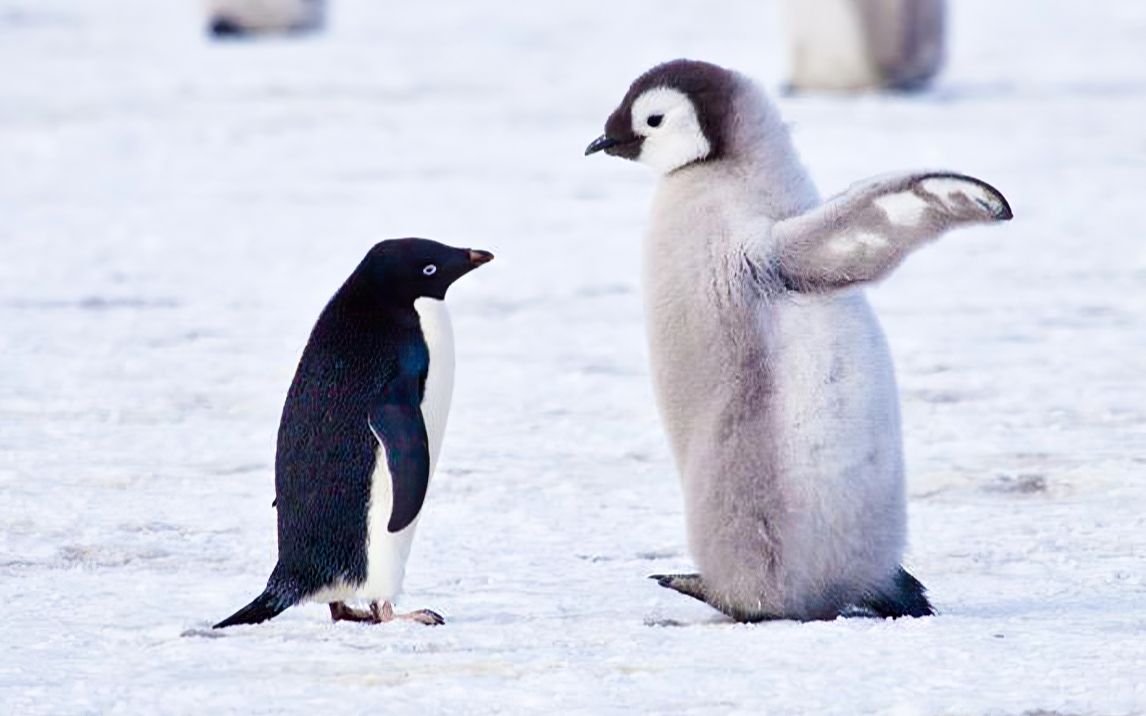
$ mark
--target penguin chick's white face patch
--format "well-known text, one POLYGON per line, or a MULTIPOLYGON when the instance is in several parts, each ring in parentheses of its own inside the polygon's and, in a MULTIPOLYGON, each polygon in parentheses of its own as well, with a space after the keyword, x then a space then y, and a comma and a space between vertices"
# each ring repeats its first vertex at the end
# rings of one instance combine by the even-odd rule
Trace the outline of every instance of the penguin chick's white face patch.
POLYGON ((694 103, 681 91, 666 87, 658 87, 644 92, 633 102, 631 112, 633 133, 644 138, 637 160, 663 173, 667 173, 708 156, 711 151, 711 146, 701 127, 694 103))

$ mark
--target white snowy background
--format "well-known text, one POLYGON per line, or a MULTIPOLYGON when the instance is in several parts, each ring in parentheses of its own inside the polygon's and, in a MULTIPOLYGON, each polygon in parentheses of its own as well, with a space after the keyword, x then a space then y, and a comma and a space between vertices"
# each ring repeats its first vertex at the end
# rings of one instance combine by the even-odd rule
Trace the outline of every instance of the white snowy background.
POLYGON ((918 253, 873 294, 896 357, 904 409, 912 536, 907 566, 925 582, 942 616, 917 620, 738 625, 645 579, 648 573, 689 569, 678 484, 656 421, 646 366, 639 287, 639 243, 654 179, 644 167, 582 153, 635 75, 658 61, 686 55, 737 67, 776 89, 785 76, 778 3, 579 0, 573 3, 336 1, 330 30, 309 39, 214 45, 204 39, 199 6, 185 0, 0 0, 0 713, 661 713, 1126 714, 1146 712, 1146 8, 1140 1, 953 0, 949 67, 934 90, 920 97, 780 98, 803 157, 826 195, 872 173, 919 167, 951 168, 987 178, 1009 197, 1016 219, 1007 226, 961 231, 918 253), (208 627, 258 594, 275 559, 272 455, 281 402, 310 327, 325 301, 375 240, 414 234, 491 250, 499 257, 450 292, 458 347, 457 389, 446 445, 411 558, 403 608, 432 607, 447 616, 447 626, 331 624, 324 606, 301 606, 264 625, 211 633, 208 627))

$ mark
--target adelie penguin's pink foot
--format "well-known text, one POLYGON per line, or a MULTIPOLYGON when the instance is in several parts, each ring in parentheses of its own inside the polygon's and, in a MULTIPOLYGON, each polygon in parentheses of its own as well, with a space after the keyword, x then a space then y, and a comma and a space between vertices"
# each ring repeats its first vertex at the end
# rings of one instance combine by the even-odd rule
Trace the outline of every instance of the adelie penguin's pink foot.
POLYGON ((371 612, 376 622, 387 622, 397 619, 414 621, 429 626, 443 625, 445 621, 441 615, 429 609, 424 609, 402 614, 396 614, 391 603, 387 601, 380 604, 376 602, 371 603, 371 612))
POLYGON ((445 619, 438 613, 429 609, 421 609, 405 614, 399 615, 399 618, 411 620, 429 626, 445 625, 445 619))
POLYGON ((336 622, 340 621, 365 622, 378 623, 378 620, 372 610, 361 610, 350 607, 343 602, 332 602, 328 604, 330 611, 332 621, 336 622))
POLYGON ((431 626, 441 625, 446 622, 440 614, 428 609, 418 610, 413 612, 400 614, 394 612, 392 604, 388 601, 383 603, 375 602, 371 603, 369 610, 355 609, 342 602, 333 602, 328 604, 332 620, 336 622, 340 621, 363 622, 378 624, 398 620, 408 620, 431 626))

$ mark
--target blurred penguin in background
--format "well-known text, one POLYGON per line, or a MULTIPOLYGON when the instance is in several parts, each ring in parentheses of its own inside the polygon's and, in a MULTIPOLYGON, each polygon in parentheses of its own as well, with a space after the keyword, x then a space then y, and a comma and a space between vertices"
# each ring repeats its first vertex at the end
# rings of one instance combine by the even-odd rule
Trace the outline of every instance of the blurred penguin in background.
POLYGON ((325 0, 207 0, 209 22, 208 31, 213 38, 227 39, 266 35, 296 34, 320 30, 323 26, 325 14, 325 0))
POLYGON ((924 89, 940 70, 944 59, 945 0, 785 0, 790 63, 789 90, 794 91, 850 91, 881 90, 914 91, 924 89))

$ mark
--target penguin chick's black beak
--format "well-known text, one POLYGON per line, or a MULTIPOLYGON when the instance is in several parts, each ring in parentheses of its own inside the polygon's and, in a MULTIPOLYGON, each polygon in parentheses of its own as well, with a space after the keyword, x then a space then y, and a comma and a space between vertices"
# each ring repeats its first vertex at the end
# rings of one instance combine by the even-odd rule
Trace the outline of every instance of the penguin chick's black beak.
POLYGON ((489 252, 481 250, 469 249, 469 258, 471 266, 475 268, 491 261, 494 259, 494 255, 489 252))
POLYGON ((606 135, 602 135, 589 144, 584 153, 587 156, 611 148, 621 143, 618 140, 611 138, 606 135))

